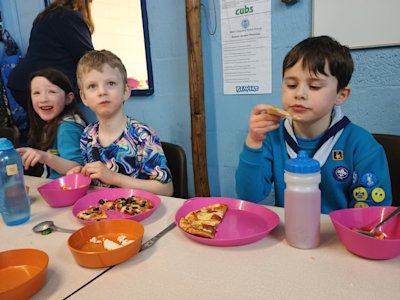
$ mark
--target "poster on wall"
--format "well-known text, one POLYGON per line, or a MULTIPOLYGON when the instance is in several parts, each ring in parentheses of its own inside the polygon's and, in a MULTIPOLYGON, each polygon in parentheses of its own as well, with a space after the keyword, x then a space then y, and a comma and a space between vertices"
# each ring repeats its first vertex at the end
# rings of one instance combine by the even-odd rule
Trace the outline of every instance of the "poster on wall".
POLYGON ((224 94, 263 94, 272 93, 271 66, 271 0, 220 0, 221 14, 221 37, 222 51, 224 94))

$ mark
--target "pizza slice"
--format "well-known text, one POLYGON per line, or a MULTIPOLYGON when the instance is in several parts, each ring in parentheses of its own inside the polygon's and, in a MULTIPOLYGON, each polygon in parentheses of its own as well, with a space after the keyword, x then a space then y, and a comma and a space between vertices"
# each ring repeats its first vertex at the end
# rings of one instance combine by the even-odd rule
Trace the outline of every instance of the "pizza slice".
POLYGON ((290 113, 284 110, 280 109, 279 108, 274 106, 271 106, 266 110, 268 114, 271 114, 279 117, 282 118, 290 117, 291 116, 290 113))
POLYGON ((77 217, 83 220, 95 220, 107 218, 107 216, 106 212, 100 209, 99 207, 95 206, 90 206, 90 207, 84 210, 80 211, 77 215, 77 217))
POLYGON ((179 224, 182 229, 187 232, 191 234, 207 238, 214 238, 217 232, 217 227, 222 221, 228 209, 228 205, 224 204, 213 204, 197 210, 189 212, 186 216, 181 218, 179 224))
POLYGON ((116 205, 116 202, 113 200, 104 200, 102 199, 98 201, 99 205, 107 209, 108 210, 114 210, 116 205))
POLYGON ((295 120, 300 120, 301 118, 301 116, 299 115, 292 115, 288 112, 284 110, 280 109, 279 108, 274 106, 269 106, 271 107, 267 108, 266 112, 269 114, 277 116, 281 118, 291 118, 295 120))

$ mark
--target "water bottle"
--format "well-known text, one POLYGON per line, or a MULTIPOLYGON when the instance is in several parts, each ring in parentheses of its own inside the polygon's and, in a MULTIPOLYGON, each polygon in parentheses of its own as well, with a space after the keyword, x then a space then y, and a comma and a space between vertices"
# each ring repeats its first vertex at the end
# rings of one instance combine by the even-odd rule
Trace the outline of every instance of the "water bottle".
POLYGON ((314 248, 320 245, 320 221, 321 199, 321 193, 319 188, 319 184, 321 180, 319 161, 309 158, 305 151, 299 151, 297 158, 287 160, 285 167, 284 179, 286 184, 286 188, 284 192, 285 235, 288 244, 294 247, 304 249, 314 248))
POLYGON ((27 194, 24 179, 22 161, 19 153, 15 150, 11 141, 5 138, 0 138, 0 211, 3 219, 6 225, 11 226, 21 224, 29 220, 30 216, 30 200, 27 194))

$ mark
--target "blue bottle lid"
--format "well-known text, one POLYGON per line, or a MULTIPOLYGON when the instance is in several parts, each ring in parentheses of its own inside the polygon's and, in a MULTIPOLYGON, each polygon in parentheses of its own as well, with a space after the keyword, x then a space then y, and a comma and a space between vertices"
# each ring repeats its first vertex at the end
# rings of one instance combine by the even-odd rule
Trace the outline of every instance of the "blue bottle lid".
POLYGON ((6 138, 0 138, 0 151, 13 149, 14 147, 12 142, 6 138))
POLYGON ((307 152, 303 150, 300 150, 296 159, 289 159, 286 161, 285 170, 289 172, 296 173, 304 174, 315 173, 320 171, 320 166, 319 161, 316 160, 308 157, 307 152))

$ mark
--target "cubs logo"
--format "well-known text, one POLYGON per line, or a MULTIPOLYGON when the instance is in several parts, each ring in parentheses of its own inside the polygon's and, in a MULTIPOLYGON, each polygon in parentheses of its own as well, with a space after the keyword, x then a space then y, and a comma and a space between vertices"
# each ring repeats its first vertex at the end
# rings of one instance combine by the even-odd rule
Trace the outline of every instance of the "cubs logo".
POLYGON ((348 179, 349 177, 349 172, 348 168, 347 168, 343 166, 339 166, 334 169, 333 174, 334 178, 339 181, 344 181, 348 179))

